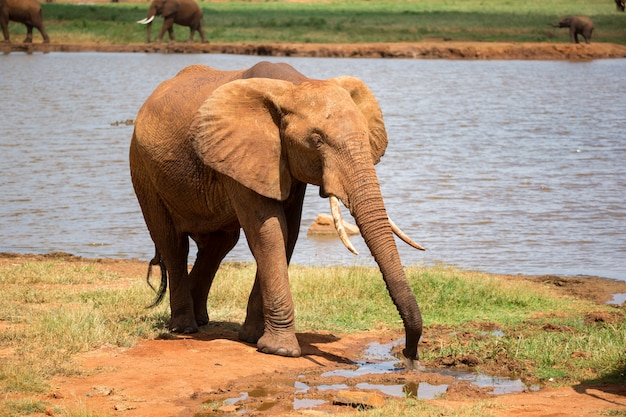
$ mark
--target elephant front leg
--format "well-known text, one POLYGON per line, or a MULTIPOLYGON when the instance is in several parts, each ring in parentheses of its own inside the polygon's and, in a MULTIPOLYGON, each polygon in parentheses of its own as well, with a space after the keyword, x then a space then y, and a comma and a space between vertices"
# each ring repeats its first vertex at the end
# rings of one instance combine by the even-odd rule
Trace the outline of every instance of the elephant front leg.
POLYGON ((157 42, 161 42, 163 39, 165 33, 168 32, 171 41, 175 41, 174 34, 173 26, 174 22, 174 18, 172 17, 166 17, 157 37, 157 42))
POLYGON ((26 25, 27 29, 27 35, 23 42, 26 43, 32 43, 33 31, 33 27, 34 26, 26 25))
MULTIPOLYGON (((260 286, 259 275, 257 272, 253 288, 249 297, 245 322, 239 332, 239 339, 249 343, 256 343, 262 337, 264 329, 263 300, 260 286)), ((284 204, 284 212, 286 216, 288 228, 286 250, 287 263, 289 264, 297 241, 301 222, 302 207, 307 185, 306 183, 294 182, 289 198, 284 204)))
MULTIPOLYGON (((261 352, 293 357, 300 356, 301 352, 295 333, 294 307, 289 287, 286 247, 287 233, 287 223, 281 202, 261 196, 236 183, 232 199, 236 212, 247 238, 248 243, 257 263, 257 283, 261 296, 256 300, 262 299, 263 325, 263 335, 258 339, 257 347, 261 352)), ((256 324, 249 328, 254 329, 256 324)))

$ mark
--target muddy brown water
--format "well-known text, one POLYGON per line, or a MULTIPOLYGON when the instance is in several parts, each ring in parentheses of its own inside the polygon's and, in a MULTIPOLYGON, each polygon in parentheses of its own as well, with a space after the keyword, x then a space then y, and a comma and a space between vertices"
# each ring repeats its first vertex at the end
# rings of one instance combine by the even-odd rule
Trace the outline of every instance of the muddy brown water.
MULTIPOLYGON (((626 59, 585 62, 547 61, 467 61, 300 58, 268 58, 286 62, 315 79, 351 74, 364 80, 379 98, 391 142, 377 170, 389 213, 406 232, 429 249, 423 254, 400 244, 401 257, 406 265, 445 263, 491 272, 534 274, 595 275, 626 280, 626 169, 626 83, 616 81, 626 72, 626 59)), ((38 253, 61 251, 91 257, 151 258, 153 249, 130 184, 127 156, 132 123, 140 106, 157 84, 190 64, 200 63, 223 69, 245 68, 263 58, 220 54, 190 55, 93 53, 14 53, 0 57, 0 93, 4 99, 0 125, 0 162, 4 171, 0 187, 0 251, 38 253)), ((306 237, 306 229, 320 212, 328 212, 327 201, 319 198, 317 187, 309 187, 299 242, 292 262, 307 265, 374 264, 360 236, 351 238, 360 254, 357 258, 345 250, 337 240, 306 237)), ((243 238, 228 260, 253 260, 243 238)))
MULTIPOLYGON (((452 384, 466 383, 474 389, 481 390, 487 395, 498 395, 539 390, 538 386, 524 384, 520 379, 514 379, 504 376, 490 375, 451 368, 447 369, 429 369, 422 367, 411 374, 407 374, 403 361, 392 353, 395 347, 404 344, 404 338, 388 343, 371 342, 362 356, 352 367, 323 372, 315 378, 305 375, 299 375, 292 379, 288 378, 277 379, 271 387, 256 385, 246 391, 238 391, 223 395, 211 395, 204 402, 208 404, 225 404, 226 408, 217 408, 217 414, 233 409, 242 414, 266 411, 278 405, 280 401, 267 399, 278 397, 280 392, 288 392, 292 400, 291 405, 292 410, 305 410, 340 402, 342 392, 351 391, 354 399, 365 398, 365 402, 351 404, 355 407, 367 408, 372 406, 368 399, 368 395, 381 395, 391 398, 416 398, 424 400, 434 399, 444 395, 452 384)), ((214 415, 206 412, 198 415, 214 415)), ((492 337, 501 337, 497 333, 492 337)))

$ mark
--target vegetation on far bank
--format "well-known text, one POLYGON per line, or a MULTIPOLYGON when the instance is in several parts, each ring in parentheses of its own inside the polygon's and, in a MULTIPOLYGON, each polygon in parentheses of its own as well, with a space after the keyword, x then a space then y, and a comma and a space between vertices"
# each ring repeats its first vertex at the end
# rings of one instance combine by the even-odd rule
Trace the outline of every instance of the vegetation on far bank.
MULTIPOLYGON (((568 29, 559 29, 549 26, 565 15, 587 15, 595 22, 594 42, 608 42, 626 45, 626 14, 617 12, 613 0, 556 0, 548 2, 540 0, 515 1, 505 0, 423 0, 371 2, 367 0, 289 1, 249 1, 239 0, 214 2, 199 0, 204 13, 204 29, 210 41, 218 43, 239 42, 353 43, 376 42, 408 42, 429 40, 543 42, 569 42, 568 29)), ((145 42, 146 27, 134 22, 147 16, 148 3, 104 3, 66 3, 56 1, 42 4, 45 24, 52 41, 72 43, 93 42, 120 44, 145 42)), ((26 32, 23 24, 11 23, 11 33, 17 40, 26 32)), ((183 41, 189 37, 188 28, 175 25, 176 40, 183 41)), ((153 39, 161 27, 162 19, 156 19, 153 25, 153 39)), ((35 42, 42 40, 35 31, 35 42)))
MULTIPOLYGON (((412 267, 406 271, 421 307, 425 323, 424 337, 420 345, 421 362, 427 366, 469 366, 472 370, 509 374, 531 384, 622 383, 626 372, 626 310, 556 294, 551 287, 525 280, 440 266, 424 268, 412 267)), ((167 301, 155 309, 145 309, 155 295, 145 283, 144 276, 117 272, 105 263, 52 260, 4 262, 0 268, 0 387, 0 395, 6 399, 0 406, 0 415, 27 415, 43 411, 48 405, 41 395, 50 391, 49 380, 54 376, 81 376, 81 370, 73 359, 75 355, 109 345, 131 347, 140 339, 167 337, 166 322, 170 314, 167 301)), ((311 267, 291 266, 291 282, 296 308, 297 331, 302 332, 326 331, 340 333, 362 332, 371 329, 401 332, 402 324, 376 267, 311 267)), ((243 320, 248 296, 254 277, 255 265, 231 263, 221 266, 208 302, 211 319, 235 330, 243 320)), ((429 409, 427 404, 409 401, 401 407, 415 407, 405 413, 429 409)), ((55 415, 78 415, 66 410, 57 410, 55 415)))

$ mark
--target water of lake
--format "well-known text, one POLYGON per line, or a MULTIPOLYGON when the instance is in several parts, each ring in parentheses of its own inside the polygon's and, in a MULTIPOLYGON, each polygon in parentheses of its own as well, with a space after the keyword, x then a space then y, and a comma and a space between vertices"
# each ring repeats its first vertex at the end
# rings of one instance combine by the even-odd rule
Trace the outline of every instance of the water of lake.
MULTIPOLYGON (((396 60, 366 59, 272 58, 268 60, 287 62, 314 79, 353 74, 367 83, 380 101, 391 141, 378 171, 389 214, 409 235, 429 249, 424 254, 399 244, 404 265, 444 263, 496 273, 594 275, 626 280, 626 82, 626 59, 585 62, 396 60)), ((224 55, 192 55, 57 53, 29 55, 16 53, 0 57, 0 162, 3 170, 0 185, 0 251, 39 253, 62 251, 88 257, 116 257, 150 259, 154 251, 129 180, 128 147, 133 127, 118 122, 134 119, 140 106, 155 87, 187 65, 199 63, 222 69, 240 69, 259 61, 259 57, 224 55)), ((307 238, 306 231, 318 213, 329 212, 327 201, 319 198, 317 187, 308 187, 300 239, 292 262, 306 265, 374 264, 361 237, 351 238, 361 255, 354 257, 336 239, 307 238)), ((253 260, 243 239, 227 260, 253 260)))

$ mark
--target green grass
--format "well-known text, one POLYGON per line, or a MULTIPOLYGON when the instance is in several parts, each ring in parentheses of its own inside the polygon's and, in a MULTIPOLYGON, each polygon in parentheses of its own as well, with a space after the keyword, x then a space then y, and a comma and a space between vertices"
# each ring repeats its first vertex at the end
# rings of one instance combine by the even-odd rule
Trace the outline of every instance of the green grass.
MULTIPOLYGON (((476 370, 487 372, 497 371, 516 375, 529 383, 623 382, 626 371, 626 318, 622 310, 577 299, 555 295, 552 289, 527 281, 439 266, 424 268, 407 268, 407 274, 424 316, 425 329, 420 351, 422 364, 434 364, 442 358, 477 358, 476 370), (612 319, 603 321, 591 319, 599 314, 612 319), (502 333, 493 336, 488 329, 496 328, 502 333)), ((0 415, 27 415, 37 413, 49 406, 40 396, 51 389, 48 382, 52 376, 81 376, 81 369, 74 361, 75 355, 108 345, 130 347, 142 339, 153 339, 164 335, 169 314, 167 302, 154 309, 145 309, 155 296, 145 283, 144 276, 123 276, 98 263, 81 263, 50 260, 10 264, 0 267, 0 382, 0 395, 9 399, 0 405, 0 415)), ((328 331, 338 333, 351 333, 374 329, 401 333, 402 323, 376 267, 313 267, 291 266, 290 276, 295 305, 298 332, 328 331)), ((209 298, 209 311, 212 320, 236 328, 244 319, 247 300, 254 276, 254 264, 231 263, 222 265, 209 298)), ((394 415, 411 415, 417 410, 426 415, 457 415, 455 410, 436 409, 430 404, 402 402, 391 406, 394 415)), ((462 416, 489 415, 491 406, 487 401, 463 410, 462 416)), ((92 415, 85 410, 64 415, 92 415)), ((379 415, 373 410, 366 415, 379 415)))
MULTIPOLYGON (((626 15, 615 11, 614 2, 607 0, 558 0, 549 2, 537 0, 466 0, 396 1, 340 0, 325 2, 299 2, 267 1, 262 2, 234 1, 213 3, 207 1, 199 3, 203 9, 205 30, 211 42, 301 42, 340 43, 417 41, 431 39, 446 39, 464 41, 503 41, 568 42, 568 30, 551 28, 549 24, 557 21, 559 17, 571 14, 587 15, 595 21, 594 41, 626 44, 626 15)), ((148 5, 143 3, 130 3, 64 4, 60 2, 43 4, 45 24, 53 42, 78 42, 141 43, 145 41, 145 27, 134 22, 146 16, 148 5)), ((177 40, 187 40, 188 28, 175 26, 177 40)), ((11 31, 19 39, 25 31, 24 25, 11 24, 11 31)), ((153 39, 160 28, 162 20, 156 20, 153 29, 153 39)))

